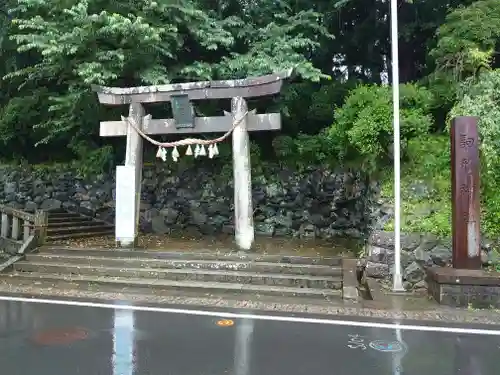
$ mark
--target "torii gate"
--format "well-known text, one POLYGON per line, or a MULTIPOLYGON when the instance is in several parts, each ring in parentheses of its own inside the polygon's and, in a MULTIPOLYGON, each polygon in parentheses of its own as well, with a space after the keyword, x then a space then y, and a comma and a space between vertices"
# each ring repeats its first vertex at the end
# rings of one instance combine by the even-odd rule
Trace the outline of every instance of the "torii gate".
POLYGON ((188 83, 122 88, 94 86, 101 104, 116 105, 129 104, 129 116, 119 121, 105 121, 100 123, 100 136, 106 137, 119 136, 126 136, 126 148, 125 165, 117 167, 116 175, 115 234, 117 245, 124 247, 135 247, 137 242, 142 174, 143 137, 159 147, 157 156, 165 160, 166 154, 164 147, 173 147, 172 157, 175 161, 180 156, 176 146, 188 145, 187 156, 192 154, 191 145, 196 145, 195 156, 207 155, 204 146, 209 144, 209 158, 218 153, 216 143, 222 141, 232 133, 234 189, 235 237, 238 248, 242 250, 250 250, 254 241, 250 154, 248 131, 281 130, 281 117, 279 113, 257 114, 255 110, 248 112, 246 98, 274 95, 280 92, 284 81, 292 75, 292 69, 282 73, 235 80, 194 82, 188 83), (195 117, 191 100, 231 99, 231 113, 226 112, 224 116, 206 117, 195 117), (152 139, 149 135, 172 134, 195 134, 223 132, 223 136, 211 141, 196 139, 187 139, 177 142, 163 144, 152 139), (171 102, 174 119, 152 119, 150 115, 146 116, 142 103, 155 103, 158 102, 171 102))

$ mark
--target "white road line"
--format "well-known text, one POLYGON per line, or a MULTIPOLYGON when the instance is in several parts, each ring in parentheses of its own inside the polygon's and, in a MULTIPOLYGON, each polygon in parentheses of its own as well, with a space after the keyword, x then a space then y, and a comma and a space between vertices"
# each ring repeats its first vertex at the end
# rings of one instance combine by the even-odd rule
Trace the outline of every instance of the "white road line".
MULTIPOLYGON (((102 303, 71 301, 52 299, 24 298, 20 297, 0 296, 0 301, 22 302, 44 304, 98 308, 131 310, 142 312, 152 312, 178 314, 198 316, 204 316, 229 319, 247 319, 295 323, 305 323, 367 328, 393 329, 397 329, 413 331, 451 333, 459 334, 480 335, 500 336, 500 330, 491 329, 479 329, 437 326, 423 325, 409 325, 394 323, 383 323, 363 321, 355 321, 339 319, 326 319, 288 316, 264 315, 197 310, 160 307, 142 306, 102 303)), ((422 324, 428 324, 431 322, 426 322, 422 324)))

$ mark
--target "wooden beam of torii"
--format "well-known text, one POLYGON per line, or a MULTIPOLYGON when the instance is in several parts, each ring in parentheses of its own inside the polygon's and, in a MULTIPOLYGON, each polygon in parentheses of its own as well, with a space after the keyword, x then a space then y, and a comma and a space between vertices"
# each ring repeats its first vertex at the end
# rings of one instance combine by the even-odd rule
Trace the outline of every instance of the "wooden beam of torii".
POLYGON ((100 123, 100 135, 104 137, 126 136, 127 141, 125 165, 117 167, 116 180, 116 240, 118 245, 128 247, 136 245, 138 229, 142 174, 143 139, 129 123, 132 123, 146 135, 177 134, 226 133, 235 126, 232 134, 234 185, 235 231, 236 243, 241 250, 250 250, 254 241, 253 210, 252 203, 249 131, 262 131, 279 130, 281 126, 281 117, 279 113, 257 114, 255 110, 249 112, 244 98, 257 97, 279 94, 284 81, 292 76, 292 69, 281 73, 236 80, 211 81, 125 88, 94 86, 101 104, 116 105, 129 104, 129 116, 123 121, 105 121, 100 123), (225 112, 224 116, 206 117, 195 117, 191 100, 231 99, 231 113, 225 112), (146 116, 142 103, 172 102, 173 119, 152 119, 150 115, 146 116), (241 119, 236 126, 235 122, 241 119))

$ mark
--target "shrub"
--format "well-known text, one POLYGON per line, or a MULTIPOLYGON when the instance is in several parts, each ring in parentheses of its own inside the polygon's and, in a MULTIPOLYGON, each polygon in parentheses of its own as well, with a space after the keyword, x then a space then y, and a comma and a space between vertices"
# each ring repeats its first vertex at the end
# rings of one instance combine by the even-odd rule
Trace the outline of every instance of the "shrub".
MULTIPOLYGON (((351 91, 342 107, 335 112, 335 120, 327 134, 341 160, 348 160, 363 165, 370 170, 374 170, 378 167, 387 164, 392 158, 393 130, 393 112, 391 88, 387 86, 369 85, 362 85, 351 91)), ((432 101, 432 96, 429 91, 424 88, 411 84, 406 84, 400 86, 401 98, 400 125, 403 148, 409 139, 426 134, 432 124, 432 119, 430 112, 432 101)))
POLYGON ((460 100, 454 107, 450 113, 450 117, 461 116, 479 116, 480 151, 481 155, 481 191, 483 218, 482 227, 484 231, 496 236, 500 235, 500 196, 498 192, 500 188, 500 144, 499 140, 500 130, 500 69, 482 73, 477 81, 470 80, 464 84, 460 100))

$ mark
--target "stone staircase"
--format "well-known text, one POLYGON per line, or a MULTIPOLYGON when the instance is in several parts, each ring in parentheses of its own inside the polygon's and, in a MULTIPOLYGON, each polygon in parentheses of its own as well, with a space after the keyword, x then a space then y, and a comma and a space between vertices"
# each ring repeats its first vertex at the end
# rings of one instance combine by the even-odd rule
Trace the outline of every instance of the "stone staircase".
POLYGON ((329 300, 342 298, 342 259, 334 257, 306 257, 275 255, 240 254, 236 253, 152 251, 142 250, 90 249, 76 249, 46 245, 35 252, 27 254, 24 260, 15 263, 9 272, 0 274, 0 280, 14 287, 35 285, 39 288, 88 290, 95 291, 124 292, 137 294, 168 295, 175 293, 185 296, 194 295, 215 295, 304 297, 329 300))
POLYGON ((82 215, 80 213, 68 212, 64 210, 52 210, 48 212, 48 224, 46 241, 49 242, 81 238, 114 235, 114 227, 113 225, 100 220, 82 215))

